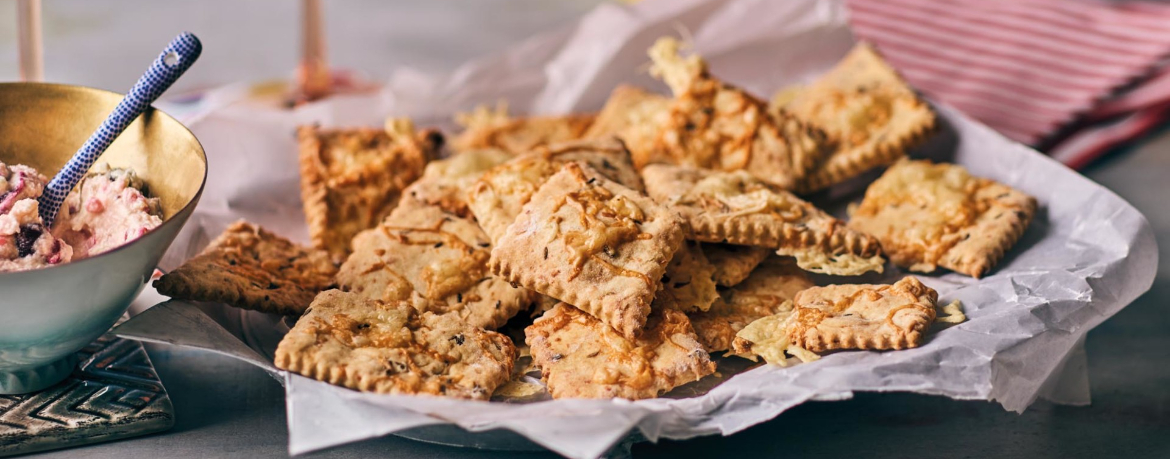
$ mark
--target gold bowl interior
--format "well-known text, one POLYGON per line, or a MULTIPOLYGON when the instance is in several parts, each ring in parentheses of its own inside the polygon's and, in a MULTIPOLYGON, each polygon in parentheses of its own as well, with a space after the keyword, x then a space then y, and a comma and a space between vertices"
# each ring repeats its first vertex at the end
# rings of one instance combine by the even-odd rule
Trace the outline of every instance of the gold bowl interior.
MULTIPOLYGON (((35 167, 49 179, 61 168, 113 110, 123 96, 102 90, 75 86, 34 83, 0 83, 0 161, 10 165, 21 164, 35 167)), ((132 168, 148 184, 150 194, 160 198, 165 221, 183 209, 199 194, 206 175, 206 157, 196 138, 179 122, 159 110, 150 109, 130 124, 97 161, 111 166, 132 168)))

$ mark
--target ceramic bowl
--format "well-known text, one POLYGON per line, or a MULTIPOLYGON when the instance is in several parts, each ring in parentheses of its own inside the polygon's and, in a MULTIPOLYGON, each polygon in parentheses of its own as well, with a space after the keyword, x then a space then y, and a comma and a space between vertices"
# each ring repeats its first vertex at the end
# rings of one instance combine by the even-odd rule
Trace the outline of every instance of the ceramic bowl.
MULTIPOLYGON (((123 132, 97 162, 117 167, 131 167, 145 180, 152 195, 160 198, 165 221, 160 226, 128 244, 86 259, 32 271, 0 273, 0 394, 26 393, 42 389, 61 381, 73 370, 75 353, 111 328, 150 278, 154 268, 193 211, 202 192, 207 173, 206 155, 194 135, 176 120, 161 111, 149 109, 123 132)), ((122 99, 122 95, 95 89, 65 85, 22 83, 0 83, 0 162, 33 166, 48 177, 56 173, 122 99)))

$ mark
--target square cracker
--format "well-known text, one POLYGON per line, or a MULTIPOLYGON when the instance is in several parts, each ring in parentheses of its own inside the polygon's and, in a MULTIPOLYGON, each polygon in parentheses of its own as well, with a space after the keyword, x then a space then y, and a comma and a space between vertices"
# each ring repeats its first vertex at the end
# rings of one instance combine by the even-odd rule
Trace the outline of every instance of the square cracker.
POLYGON ((759 247, 712 243, 703 243, 703 250, 709 262, 715 267, 714 279, 719 286, 730 287, 738 284, 747 278, 755 268, 773 252, 767 248, 759 247))
POLYGON ((243 221, 238 221, 230 226, 198 255, 188 260, 178 268, 164 275, 152 284, 160 293, 178 299, 219 302, 242 308, 264 312, 297 315, 304 311, 318 292, 331 287, 337 268, 325 251, 302 247, 263 229, 243 221))
POLYGON ((827 152, 829 146, 822 131, 784 113, 769 114, 765 102, 710 75, 704 61, 695 54, 685 59, 678 54, 679 42, 670 38, 661 38, 651 49, 649 53, 654 62, 652 73, 666 81, 674 93, 675 98, 649 150, 633 149, 635 166, 640 168, 651 163, 668 163, 727 171, 744 170, 773 185, 786 189, 793 189, 806 174, 827 152))
POLYGON ((676 387, 702 378, 713 373, 717 367, 698 342, 685 314, 674 310, 658 310, 650 316, 645 332, 638 338, 632 340, 619 334, 594 317, 562 302, 524 330, 534 362, 539 368, 553 398, 613 398, 638 399, 653 398, 676 387))
POLYGON ((611 94, 595 121, 585 133, 584 138, 597 139, 615 136, 620 137, 627 147, 636 157, 647 157, 651 154, 654 140, 660 126, 665 124, 672 102, 671 98, 650 92, 638 87, 629 85, 619 85, 611 94))
POLYGON ((535 294, 525 289, 514 287, 507 281, 488 272, 487 265, 491 248, 488 239, 473 220, 449 213, 436 206, 428 206, 416 203, 403 203, 379 226, 361 233, 354 239, 354 252, 341 267, 336 279, 341 288, 371 299, 388 302, 408 301, 421 311, 454 315, 470 325, 493 329, 503 325, 507 320, 535 301, 535 294))
POLYGON ((564 164, 571 161, 582 161, 609 178, 627 187, 640 191, 644 189, 641 178, 632 166, 629 153, 621 141, 610 138, 561 143, 537 148, 531 152, 517 157, 488 171, 471 188, 468 194, 469 207, 483 229, 495 241, 500 237, 507 226, 511 224, 538 188, 564 164))
POLYGON ((683 223, 678 216, 637 192, 607 179, 589 166, 570 161, 545 182, 499 239, 492 251, 490 265, 493 272, 517 284, 576 306, 593 315, 628 338, 635 338, 641 330, 668 263, 683 242, 683 223))
POLYGON ((1033 197, 992 180, 971 176, 962 166, 907 160, 895 164, 867 189, 864 199, 852 216, 848 227, 871 234, 879 239, 885 252, 895 264, 920 272, 932 272, 938 265, 976 278, 986 275, 1021 236, 1035 214, 1037 203, 1033 197))
POLYGON ((686 241, 673 257, 667 266, 662 281, 662 286, 655 297, 652 307, 657 308, 665 307, 685 312, 709 310, 719 297, 714 277, 716 268, 707 258, 699 243, 692 241, 686 241))
POLYGON ((651 165, 642 170, 649 195, 658 202, 676 211, 688 222, 689 238, 700 241, 748 245, 772 248, 779 254, 795 256, 802 269, 830 274, 853 275, 872 270, 881 271, 883 261, 880 256, 880 247, 876 239, 861 232, 848 229, 842 222, 788 192, 774 188, 742 171, 722 172, 667 165, 651 165))
POLYGON ((867 43, 861 42, 830 71, 808 87, 798 91, 783 107, 798 118, 824 130, 836 145, 835 149, 799 183, 797 190, 803 192, 816 191, 856 176, 872 168, 890 164, 919 142, 934 129, 936 120, 932 110, 879 54, 867 43))
POLYGON ((514 155, 526 153, 537 147, 563 142, 580 139, 593 122, 594 115, 539 116, 515 118, 508 117, 506 105, 501 104, 494 110, 485 106, 479 106, 473 112, 456 115, 456 122, 464 127, 464 131, 452 140, 452 147, 458 151, 467 151, 483 149, 496 149, 508 152, 514 155))
POLYGON ((408 121, 387 123, 396 131, 369 128, 328 130, 310 126, 299 127, 301 190, 304 210, 313 246, 329 251, 339 262, 349 251, 350 240, 359 232, 374 226, 393 210, 401 195, 402 190, 419 177, 432 153, 426 148, 431 143, 420 140, 408 121))
POLYGON ((791 258, 772 256, 756 269, 743 282, 723 292, 721 300, 706 312, 688 314, 699 340, 707 351, 712 353, 730 349, 737 333, 747 325, 761 318, 788 311, 796 294, 814 286, 804 271, 798 268, 791 258))
POLYGON ((393 394, 427 394, 487 401, 495 389, 509 379, 517 354, 514 344, 504 335, 461 322, 452 316, 419 313, 406 302, 384 303, 337 290, 328 290, 318 295, 306 313, 280 342, 275 355, 275 365, 279 368, 333 384, 363 391, 393 394))
POLYGON ((881 350, 913 348, 922 344, 927 328, 934 322, 937 293, 912 276, 908 276, 891 285, 854 284, 810 288, 800 292, 794 297, 792 310, 762 319, 741 330, 733 344, 734 350, 739 354, 780 356, 780 348, 797 347, 814 353, 842 349, 862 349, 881 350))
POLYGON ((448 212, 464 217, 471 215, 467 200, 467 193, 471 186, 488 170, 512 158, 512 155, 501 150, 491 149, 482 149, 457 153, 450 157, 428 163, 421 178, 406 188, 401 199, 411 199, 423 204, 437 206, 448 212))

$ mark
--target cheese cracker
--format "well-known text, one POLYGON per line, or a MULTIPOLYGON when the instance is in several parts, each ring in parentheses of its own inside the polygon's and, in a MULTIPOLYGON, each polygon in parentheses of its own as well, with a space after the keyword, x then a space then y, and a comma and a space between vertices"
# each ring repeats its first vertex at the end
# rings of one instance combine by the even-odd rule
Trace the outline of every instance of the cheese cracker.
POLYGON ((153 286, 162 294, 178 299, 219 302, 242 308, 280 314, 297 315, 304 311, 318 292, 331 286, 337 268, 325 251, 311 248, 301 247, 279 236, 244 221, 240 221, 231 225, 198 255, 154 282, 153 286))
POLYGON ((588 166, 573 162, 566 164, 542 185, 512 224, 506 229, 493 248, 490 263, 493 272, 524 287, 571 304, 593 315, 628 338, 634 338, 640 333, 667 264, 683 242, 683 223, 676 215, 637 192, 610 180, 588 166))
POLYGON ((798 118, 823 129, 835 145, 834 150, 799 182, 798 191, 812 192, 846 180, 873 168, 886 165, 905 155, 906 150, 918 144, 935 126, 935 115, 898 74, 869 44, 861 42, 835 68, 807 87, 797 90, 795 95, 776 96, 790 98, 780 110, 789 112, 798 118))
POLYGON ((716 365, 698 342, 685 314, 674 310, 660 310, 651 315, 644 332, 636 340, 625 337, 592 316, 562 302, 546 313, 524 331, 534 362, 539 368, 553 398, 615 398, 638 399, 653 398, 678 386, 695 381, 715 372, 716 365))
POLYGON ((688 222, 689 236, 693 240, 773 248, 778 254, 794 256, 801 268, 811 271, 839 275, 854 275, 869 271, 881 271, 883 264, 877 239, 846 227, 844 223, 791 194, 774 188, 744 172, 721 172, 667 165, 653 165, 642 170, 648 192, 653 199, 679 213, 688 222))
POLYGON ((299 128, 297 133, 300 149, 301 194, 310 236, 314 245, 331 253, 336 260, 341 260, 349 251, 349 242, 358 232, 374 226, 392 211, 400 198, 402 190, 419 177, 433 152, 426 149, 429 142, 421 141, 408 121, 387 124, 396 127, 396 131, 369 128, 328 130, 309 126, 299 128))
POLYGON ((363 391, 392 394, 423 394, 482 400, 488 400, 495 389, 510 378, 517 353, 513 343, 506 336, 464 323, 451 316, 420 313, 406 302, 376 302, 357 294, 329 290, 318 295, 307 312, 279 343, 275 355, 275 365, 279 368, 333 384, 363 391))
POLYGON ((933 164, 928 161, 903 161, 893 166, 868 188, 864 199, 854 212, 849 223, 850 228, 871 234, 879 239, 885 252, 895 264, 920 272, 932 272, 939 266, 977 278, 986 275, 1021 236, 1036 212, 1037 204, 1033 197, 992 180, 972 176, 961 166, 950 164, 933 164))

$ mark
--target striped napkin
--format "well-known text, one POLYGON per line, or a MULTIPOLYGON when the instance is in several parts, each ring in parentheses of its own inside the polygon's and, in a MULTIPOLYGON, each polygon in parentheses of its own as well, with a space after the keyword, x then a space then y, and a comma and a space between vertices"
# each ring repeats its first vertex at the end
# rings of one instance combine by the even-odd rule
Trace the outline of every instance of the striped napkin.
POLYGON ((1071 167, 1080 168, 1111 149, 1136 138, 1170 119, 1170 4, 1145 1, 1062 0, 847 0, 853 31, 858 38, 871 41, 912 84, 931 97, 954 106, 1017 141, 1037 147, 1071 167))

